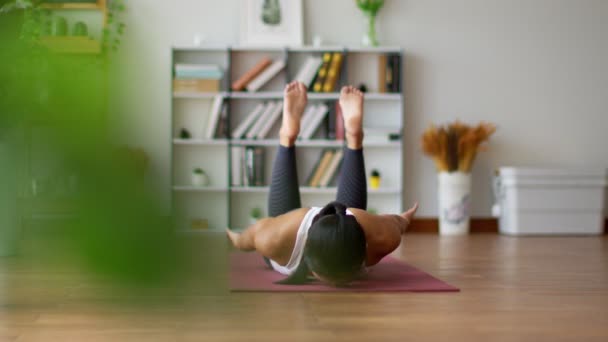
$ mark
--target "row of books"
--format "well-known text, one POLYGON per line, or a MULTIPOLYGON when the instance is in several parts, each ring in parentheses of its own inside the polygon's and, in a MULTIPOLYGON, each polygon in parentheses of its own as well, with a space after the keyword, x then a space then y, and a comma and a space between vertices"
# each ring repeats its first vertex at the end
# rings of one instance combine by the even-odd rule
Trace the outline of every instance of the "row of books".
POLYGON ((304 83, 311 92, 334 92, 339 80, 342 68, 344 58, 343 53, 337 52, 332 53, 327 52, 320 56, 309 56, 294 78, 294 80, 304 83))
POLYGON ((401 56, 397 54, 383 54, 378 57, 378 79, 379 93, 394 92, 398 93, 402 91, 402 69, 401 56))
POLYGON ((227 138, 228 126, 228 113, 226 104, 222 95, 216 95, 213 100, 209 112, 207 124, 204 132, 203 133, 203 139, 223 138, 227 138))
POLYGON ((271 101, 264 103, 259 103, 233 131, 232 136, 233 139, 240 139, 244 138, 249 139, 265 139, 273 126, 278 122, 281 116, 283 105, 283 101, 271 101))
POLYGON ((310 187, 327 187, 336 183, 339 175, 339 171, 343 156, 343 149, 324 149, 321 153, 314 167, 308 176, 305 184, 310 187))
POLYGON ((246 90, 250 92, 254 92, 260 89, 282 71, 286 66, 285 60, 279 59, 273 61, 269 58, 265 57, 256 64, 244 74, 231 84, 232 91, 241 91, 246 90))
POLYGON ((250 146, 244 147, 241 146, 231 147, 231 182, 232 186, 263 186, 266 184, 265 175, 265 149, 262 147, 254 147, 250 146))
POLYGON ((174 74, 173 87, 175 92, 218 92, 221 87, 221 80, 223 76, 223 71, 218 65, 200 64, 176 64, 174 67, 174 74))

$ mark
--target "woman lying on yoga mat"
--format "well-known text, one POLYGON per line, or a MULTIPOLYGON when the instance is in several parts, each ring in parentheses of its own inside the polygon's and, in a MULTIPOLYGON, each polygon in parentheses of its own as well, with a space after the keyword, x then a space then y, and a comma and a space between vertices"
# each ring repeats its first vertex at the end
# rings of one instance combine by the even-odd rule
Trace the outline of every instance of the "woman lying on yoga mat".
POLYGON ((306 88, 302 83, 294 82, 286 86, 284 94, 284 107, 279 147, 273 168, 268 204, 270 217, 260 220, 240 234, 227 230, 228 237, 237 249, 245 251, 258 251, 273 269, 288 276, 280 283, 295 284, 307 282, 310 276, 337 286, 344 285, 355 279, 366 266, 373 266, 400 245, 402 235, 408 226, 417 208, 417 204, 407 212, 397 215, 374 215, 366 212, 367 200, 367 188, 362 145, 363 141, 363 93, 352 87, 344 87, 341 91, 339 102, 343 113, 347 142, 338 186, 337 201, 329 203, 324 207, 301 208, 296 162, 295 142, 299 133, 301 116, 307 104, 306 88))

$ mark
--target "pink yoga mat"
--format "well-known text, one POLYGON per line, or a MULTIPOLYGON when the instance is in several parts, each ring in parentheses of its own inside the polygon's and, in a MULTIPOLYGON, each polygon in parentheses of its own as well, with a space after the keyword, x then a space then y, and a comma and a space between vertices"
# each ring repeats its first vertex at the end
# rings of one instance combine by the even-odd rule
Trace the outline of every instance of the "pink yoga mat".
POLYGON ((459 291, 459 289, 392 257, 386 257, 378 264, 370 268, 362 278, 343 288, 337 288, 325 285, 320 282, 315 282, 304 285, 282 285, 273 283, 286 277, 268 268, 261 256, 254 253, 238 253, 230 254, 230 290, 237 292, 450 292, 459 291))

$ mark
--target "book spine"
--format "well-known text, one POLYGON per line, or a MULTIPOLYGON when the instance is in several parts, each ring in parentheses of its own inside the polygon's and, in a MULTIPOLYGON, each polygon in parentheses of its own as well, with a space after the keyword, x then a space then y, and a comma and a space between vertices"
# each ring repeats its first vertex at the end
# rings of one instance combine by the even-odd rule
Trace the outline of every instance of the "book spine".
POLYGON ((317 73, 316 78, 314 82, 313 89, 312 87, 313 92, 322 92, 323 90, 323 86, 330 66, 332 55, 331 53, 324 53, 322 59, 322 64, 317 73))
POLYGON ((244 183, 248 186, 253 186, 255 183, 255 169, 254 165, 255 153, 255 148, 248 145, 245 149, 245 172, 244 183))
POLYGON ((221 112, 218 125, 218 129, 216 130, 215 137, 219 138, 226 139, 229 137, 228 116, 228 106, 225 102, 222 106, 221 112))
POLYGON ((339 104, 339 101, 336 101, 336 110, 335 139, 338 140, 344 140, 345 138, 345 132, 344 121, 342 113, 342 110, 339 104))
POLYGON ((328 69, 327 77, 324 83, 323 88, 323 92, 333 92, 337 84, 338 78, 341 71, 342 62, 343 58, 343 54, 337 52, 333 54, 332 59, 329 70, 328 69))
POLYGON ((253 151, 254 151, 253 169, 254 173, 253 178, 254 180, 253 185, 258 186, 265 186, 265 168, 264 170, 265 162, 265 149, 262 147, 255 147, 253 151))
POLYGON ((258 62, 255 66, 248 70, 245 74, 235 81, 232 85, 232 90, 237 91, 242 91, 247 85, 249 83, 254 79, 269 66, 272 64, 272 60, 268 58, 264 58, 258 62))
POLYGON ((316 111, 317 107, 316 105, 309 105, 306 109, 303 115, 302 115, 300 127, 300 131, 297 138, 302 139, 303 137, 303 133, 307 128, 310 122, 316 111))
POLYGON ((338 168, 341 163, 343 156, 343 150, 336 150, 326 170, 321 178, 319 182, 319 187, 327 187, 337 171, 338 168))
POLYGON ((393 74, 394 92, 399 92, 399 94, 402 90, 402 75, 401 56, 399 55, 393 55, 393 74))
POLYGON ((232 186, 243 186, 242 179, 242 174, 243 168, 242 163, 243 155, 243 151, 242 147, 235 146, 231 148, 231 182, 232 186))
POLYGON ((302 134, 302 139, 311 139, 315 132, 319 127, 327 114, 328 108, 325 104, 318 105, 316 110, 310 121, 302 134))
POLYGON ((269 116, 267 120, 264 121, 264 124, 260 130, 256 135, 256 139, 265 139, 270 131, 277 121, 281 116, 282 111, 283 107, 283 102, 279 100, 275 105, 273 110, 269 116))
POLYGON ((215 97, 209 114, 209 119, 205 136, 206 139, 212 139, 216 130, 224 99, 223 96, 220 95, 215 97))
POLYGON ((334 105, 330 107, 330 111, 327 117, 326 126, 326 130, 325 139, 331 140, 336 139, 336 108, 335 103, 334 105))
POLYGON ((387 57, 387 64, 386 68, 385 77, 386 90, 389 92, 394 92, 394 84, 393 77, 394 73, 393 68, 393 59, 389 57, 387 57))
POLYGON ((254 123, 254 122, 264 110, 266 105, 263 103, 259 103, 254 109, 237 127, 233 132, 232 137, 234 139, 241 139, 246 132, 254 123))
POLYGON ((286 65, 284 60, 278 60, 273 62, 270 66, 263 71, 254 79, 246 86, 246 89, 251 92, 257 91, 267 83, 279 73, 286 65))
POLYGON ((326 170, 335 152, 331 149, 327 149, 324 153, 321 162, 318 167, 309 185, 312 187, 317 187, 319 186, 319 182, 322 176, 326 170))
POLYGON ((268 102, 265 109, 259 117, 257 121, 249 130, 246 134, 246 139, 255 139, 258 134, 272 113, 277 105, 277 102, 268 102))
POLYGON ((379 93, 386 93, 387 91, 386 73, 387 65, 387 56, 386 54, 382 54, 378 56, 378 84, 379 90, 378 88, 379 93))
POLYGON ((294 80, 302 82, 305 85, 307 89, 311 86, 319 68, 320 68, 323 62, 322 58, 318 57, 309 57, 306 62, 304 66, 300 71, 294 80))

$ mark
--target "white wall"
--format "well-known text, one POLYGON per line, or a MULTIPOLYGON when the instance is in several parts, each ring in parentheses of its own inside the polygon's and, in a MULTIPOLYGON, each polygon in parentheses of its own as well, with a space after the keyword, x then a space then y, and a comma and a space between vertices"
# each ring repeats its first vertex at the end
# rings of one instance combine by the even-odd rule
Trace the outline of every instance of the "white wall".
MULTIPOLYGON (((429 123, 450 121, 459 118, 470 123, 485 120, 498 124, 499 129, 489 145, 489 151, 479 156, 474 169, 474 216, 489 216, 492 197, 489 179, 493 170, 500 165, 575 165, 608 167, 607 137, 608 119, 608 0, 389 0, 380 13, 378 26, 381 44, 402 46, 406 52, 405 82, 406 112, 405 206, 418 199, 421 203, 420 216, 436 216, 436 178, 432 163, 419 150, 419 136, 429 123)), ((153 158, 153 175, 159 182, 159 190, 164 199, 168 198, 169 180, 170 45, 190 43, 195 32, 205 33, 210 43, 237 44, 239 0, 212 1, 208 0, 128 0, 127 28, 116 69, 119 75, 114 102, 117 131, 126 133, 125 138, 132 145, 144 147, 153 158)), ((327 42, 348 45, 358 45, 364 22, 352 0, 304 0, 306 43, 317 33, 327 42)))

